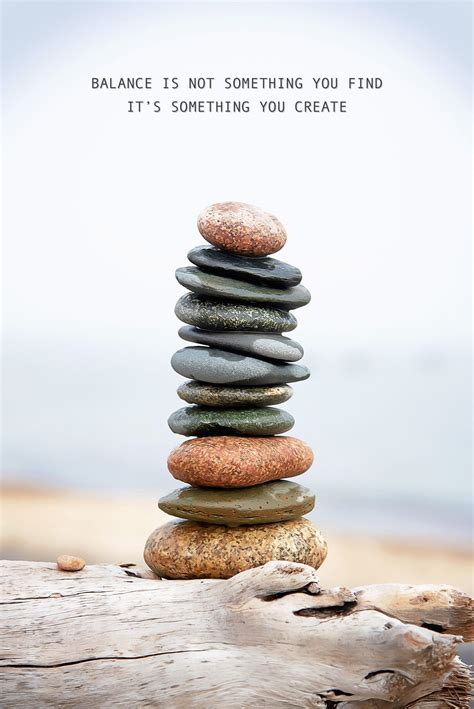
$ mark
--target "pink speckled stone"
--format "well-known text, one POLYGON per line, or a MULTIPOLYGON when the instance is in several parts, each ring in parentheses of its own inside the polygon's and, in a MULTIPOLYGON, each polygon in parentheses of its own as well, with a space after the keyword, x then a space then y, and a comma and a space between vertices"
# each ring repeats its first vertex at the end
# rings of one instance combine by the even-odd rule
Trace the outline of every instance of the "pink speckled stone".
POLYGON ((215 246, 227 251, 238 254, 257 257, 272 254, 278 251, 284 246, 287 237, 284 227, 276 217, 254 206, 240 202, 224 202, 214 204, 203 210, 198 218, 198 228, 203 238, 215 246))
POLYGON ((168 459, 168 467, 173 477, 194 486, 239 488, 256 485, 265 482, 299 475, 308 470, 314 460, 311 448, 301 440, 288 436, 254 437, 226 436, 207 436, 187 440, 171 452, 168 459))

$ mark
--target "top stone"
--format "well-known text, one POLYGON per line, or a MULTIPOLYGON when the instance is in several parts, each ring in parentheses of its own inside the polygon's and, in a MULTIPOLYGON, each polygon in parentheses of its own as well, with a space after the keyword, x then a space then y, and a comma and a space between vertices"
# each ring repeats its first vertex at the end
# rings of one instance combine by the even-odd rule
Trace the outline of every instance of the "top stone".
POLYGON ((283 226, 276 217, 254 206, 239 202, 224 202, 214 204, 202 211, 198 218, 198 228, 203 238, 215 246, 227 251, 238 254, 257 257, 272 254, 280 250, 286 242, 286 232, 283 226))

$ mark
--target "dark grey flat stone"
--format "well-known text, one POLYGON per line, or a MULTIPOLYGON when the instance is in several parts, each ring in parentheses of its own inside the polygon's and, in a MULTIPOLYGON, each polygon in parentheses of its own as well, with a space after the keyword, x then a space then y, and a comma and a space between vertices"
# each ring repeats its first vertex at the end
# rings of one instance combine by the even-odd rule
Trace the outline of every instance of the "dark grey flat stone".
POLYGON ((236 352, 242 352, 265 358, 291 362, 300 360, 304 353, 302 346, 294 340, 277 334, 273 334, 241 332, 209 331, 190 326, 182 326, 178 333, 181 338, 187 341, 219 348, 236 352))
POLYGON ((212 524, 221 524, 229 526, 236 526, 279 522, 299 518, 313 509, 315 502, 315 495, 308 488, 287 480, 279 480, 239 489, 221 489, 186 487, 176 490, 160 499, 158 505, 165 513, 181 518, 212 524))
POLYGON ((212 408, 196 406, 190 406, 178 410, 169 417, 168 424, 171 430, 175 433, 187 436, 228 435, 269 436, 283 433, 291 429, 294 424, 294 419, 289 413, 277 408, 271 407, 232 409, 212 408))
POLYGON ((197 346, 195 347, 186 347, 177 351, 172 357, 171 362, 173 369, 179 374, 187 378, 214 384, 241 385, 264 385, 288 383, 305 380, 310 376, 309 368, 297 364, 275 363, 260 359, 215 348, 197 346))
POLYGON ((292 387, 286 384, 262 386, 233 386, 215 385, 193 380, 184 383, 178 387, 177 392, 179 397, 188 403, 206 406, 227 408, 242 407, 266 406, 280 404, 290 399, 293 393, 292 387))
POLYGON ((227 277, 205 272, 193 266, 178 268, 175 273, 176 278, 182 286, 201 296, 259 304, 268 304, 286 310, 290 310, 305 306, 310 302, 311 296, 309 292, 304 286, 300 285, 286 289, 273 288, 227 277))
POLYGON ((302 279, 301 271, 297 268, 272 257, 249 257, 225 252, 217 248, 209 246, 199 246, 192 249, 188 254, 189 261, 204 270, 221 275, 280 288, 287 288, 298 285, 302 279))
POLYGON ((286 311, 261 305, 255 305, 240 303, 236 301, 221 301, 209 298, 203 298, 194 294, 186 294, 179 299, 175 307, 175 315, 184 322, 208 330, 254 331, 282 333, 296 329, 297 321, 294 315, 286 311))

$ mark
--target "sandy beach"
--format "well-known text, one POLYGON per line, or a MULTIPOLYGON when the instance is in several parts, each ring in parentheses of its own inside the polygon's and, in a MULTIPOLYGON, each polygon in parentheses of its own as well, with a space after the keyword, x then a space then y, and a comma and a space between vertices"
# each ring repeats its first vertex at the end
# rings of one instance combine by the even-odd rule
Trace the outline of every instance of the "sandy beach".
MULTIPOLYGON (((77 493, 8 486, 2 490, 1 506, 2 558, 52 561, 61 553, 79 555, 89 563, 134 563, 143 567, 142 553, 145 541, 152 530, 170 518, 158 509, 155 499, 137 495, 118 494, 77 493)), ((319 571, 324 587, 342 585, 352 587, 370 583, 397 582, 414 584, 423 583, 447 583, 469 593, 473 592, 472 558, 468 551, 446 545, 399 541, 395 539, 342 534, 335 529, 324 528, 323 532, 329 544, 328 558, 319 571)))

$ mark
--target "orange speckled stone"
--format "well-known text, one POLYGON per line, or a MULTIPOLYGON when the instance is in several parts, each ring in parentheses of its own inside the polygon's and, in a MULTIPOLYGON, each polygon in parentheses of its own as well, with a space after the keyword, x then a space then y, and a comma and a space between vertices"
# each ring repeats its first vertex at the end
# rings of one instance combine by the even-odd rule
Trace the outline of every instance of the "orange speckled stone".
POLYGON ((159 576, 172 579, 212 578, 228 578, 247 569, 258 566, 272 560, 281 560, 306 564, 318 568, 327 557, 327 544, 318 529, 307 519, 302 518, 281 523, 261 524, 235 528, 187 521, 170 522, 156 529, 147 540, 144 553, 144 559, 148 566, 159 576))
POLYGON ((308 470, 313 461, 313 453, 310 447, 299 439, 288 436, 256 437, 222 436, 209 436, 187 440, 173 450, 168 459, 168 468, 174 478, 194 486, 235 488, 251 486, 265 482, 298 475, 308 470))
POLYGON ((284 227, 276 217, 252 205, 239 202, 224 202, 214 204, 202 211, 198 218, 198 228, 203 238, 215 246, 227 251, 238 254, 257 257, 272 254, 278 251, 284 246, 287 237, 284 227))
POLYGON ((58 569, 65 571, 69 571, 74 572, 82 570, 85 566, 85 561, 81 558, 69 555, 60 555, 57 559, 57 563, 58 569))

